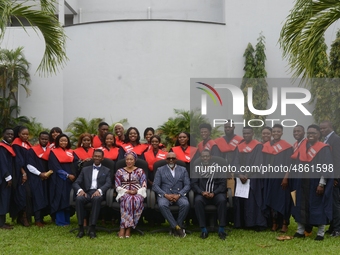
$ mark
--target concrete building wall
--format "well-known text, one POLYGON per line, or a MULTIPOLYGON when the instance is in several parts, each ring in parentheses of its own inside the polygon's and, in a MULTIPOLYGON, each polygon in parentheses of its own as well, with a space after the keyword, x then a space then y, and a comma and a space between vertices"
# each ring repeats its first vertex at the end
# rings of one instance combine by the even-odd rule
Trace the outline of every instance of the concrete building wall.
MULTIPOLYGON (((111 123, 128 117, 129 125, 138 127, 142 132, 148 125, 156 128, 170 117, 174 116, 173 109, 182 109, 189 110, 190 104, 189 88, 191 78, 238 78, 243 76, 244 59, 243 54, 249 42, 255 47, 260 32, 266 37, 266 69, 270 78, 289 78, 287 62, 282 59, 282 53, 278 44, 279 35, 283 22, 293 5, 293 1, 270 0, 216 1, 176 1, 178 8, 170 1, 97 1, 83 0, 75 2, 82 11, 82 22, 103 21, 99 23, 80 24, 64 27, 67 35, 67 55, 69 60, 63 70, 55 76, 41 77, 35 72, 43 53, 43 38, 27 27, 28 35, 20 28, 8 28, 0 47, 11 48, 24 46, 27 59, 32 63, 32 95, 26 98, 20 90, 21 114, 35 117, 47 127, 60 126, 65 129, 67 124, 77 117, 93 118, 104 117, 107 122, 111 123), (150 4, 154 11, 151 18, 156 18, 155 13, 163 13, 163 17, 173 21, 141 20, 103 22, 112 14, 118 15, 117 19, 138 19, 137 10, 145 10, 146 3, 150 4), (213 21, 214 13, 218 16, 215 21, 224 19, 226 25, 197 22, 188 22, 188 19, 213 21), (186 21, 174 21, 174 19, 184 19, 186 21), (180 12, 183 7, 186 11, 180 12)), ((329 46, 337 31, 334 26, 327 31, 326 40, 329 46)), ((306 119, 306 124, 311 123, 312 119, 306 119)))

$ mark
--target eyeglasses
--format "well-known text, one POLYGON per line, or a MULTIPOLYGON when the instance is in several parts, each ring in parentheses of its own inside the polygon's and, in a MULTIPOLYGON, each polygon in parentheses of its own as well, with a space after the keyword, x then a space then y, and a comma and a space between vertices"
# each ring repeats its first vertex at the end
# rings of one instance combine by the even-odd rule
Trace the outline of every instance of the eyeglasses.
POLYGON ((169 160, 176 160, 176 158, 174 157, 170 157, 165 159, 169 160))

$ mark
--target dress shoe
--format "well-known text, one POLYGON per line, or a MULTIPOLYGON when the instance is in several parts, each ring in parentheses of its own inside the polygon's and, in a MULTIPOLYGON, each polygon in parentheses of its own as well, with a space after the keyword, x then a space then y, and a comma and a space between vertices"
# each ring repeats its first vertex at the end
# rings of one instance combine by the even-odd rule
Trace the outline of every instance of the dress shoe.
POLYGON ((175 231, 176 235, 180 237, 180 238, 184 238, 186 235, 185 230, 181 228, 177 229, 175 229, 175 231))
POLYGON ((333 229, 331 228, 330 228, 326 231, 324 232, 327 234, 332 234, 333 233, 333 229))
POLYGON ((4 225, 0 227, 0 229, 10 230, 14 228, 13 227, 7 224, 4 224, 4 225))
POLYGON ((324 236, 317 235, 315 239, 313 240, 320 241, 324 240, 324 236))
POLYGON ((203 239, 209 238, 208 237, 208 233, 206 232, 201 232, 201 235, 199 236, 203 239))
POLYGON ((219 232, 218 235, 221 240, 225 240, 227 235, 227 233, 223 232, 219 232))
POLYGON ((294 234, 294 238, 305 238, 305 235, 303 234, 301 234, 297 232, 294 234))
POLYGON ((98 236, 96 236, 96 232, 91 231, 90 233, 89 231, 89 235, 90 239, 94 239, 98 236))
POLYGON ((329 236, 334 237, 339 237, 340 236, 340 232, 338 231, 333 231, 331 235, 329 236))
POLYGON ((79 231, 77 235, 77 238, 81 238, 84 237, 85 234, 84 231, 79 231))
POLYGON ((35 222, 35 225, 39 227, 44 227, 45 225, 41 222, 35 222))

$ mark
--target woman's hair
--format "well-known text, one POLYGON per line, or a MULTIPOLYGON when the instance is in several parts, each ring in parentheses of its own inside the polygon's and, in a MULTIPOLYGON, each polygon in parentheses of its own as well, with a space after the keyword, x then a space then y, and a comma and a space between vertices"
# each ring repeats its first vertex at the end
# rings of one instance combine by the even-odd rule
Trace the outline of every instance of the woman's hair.
POLYGON ((129 135, 129 134, 131 130, 135 130, 137 134, 137 136, 136 143, 139 144, 140 144, 140 134, 137 128, 135 127, 130 127, 130 129, 129 127, 127 131, 126 131, 124 143, 128 143, 130 142, 129 135))
POLYGON ((158 135, 154 135, 150 137, 150 143, 152 139, 155 138, 159 141, 160 144, 161 142, 161 137, 158 135))
POLYGON ((115 147, 116 147, 116 142, 115 135, 113 133, 109 132, 105 133, 105 134, 103 138, 103 142, 102 146, 105 147, 106 147, 106 142, 105 144, 106 140, 106 139, 108 135, 112 135, 113 137, 113 142, 112 146, 115 147))
POLYGON ((66 137, 68 142, 67 147, 66 145, 66 149, 70 149, 71 147, 71 145, 69 137, 65 134, 61 133, 62 134, 58 135, 55 141, 55 147, 57 148, 61 147, 60 146, 59 142, 62 137, 66 137))
POLYGON ((84 133, 80 135, 78 139, 78 142, 77 147, 81 147, 83 138, 88 137, 89 137, 91 141, 91 146, 93 142, 93 138, 91 134, 89 133, 84 133))
POLYGON ((263 127, 261 131, 261 132, 266 129, 270 131, 271 132, 272 132, 272 128, 268 126, 264 127, 263 127))
POLYGON ((14 134, 14 138, 20 137, 19 136, 19 132, 20 134, 23 130, 27 129, 27 130, 29 129, 25 126, 15 126, 17 127, 13 128, 14 134))
POLYGON ((150 130, 154 135, 155 133, 155 132, 154 128, 150 127, 147 127, 144 131, 144 137, 145 139, 147 134, 150 130))
POLYGON ((62 132, 61 128, 57 127, 54 127, 50 130, 49 135, 49 142, 51 143, 55 142, 52 137, 52 133, 56 132, 60 134, 62 134, 62 132))
POLYGON ((178 138, 181 133, 183 133, 187 135, 188 139, 187 145, 188 144, 190 146, 196 147, 196 145, 197 145, 195 140, 191 134, 187 132, 183 131, 184 132, 180 132, 177 137, 177 139, 175 145, 176 146, 180 146, 179 140, 178 138))

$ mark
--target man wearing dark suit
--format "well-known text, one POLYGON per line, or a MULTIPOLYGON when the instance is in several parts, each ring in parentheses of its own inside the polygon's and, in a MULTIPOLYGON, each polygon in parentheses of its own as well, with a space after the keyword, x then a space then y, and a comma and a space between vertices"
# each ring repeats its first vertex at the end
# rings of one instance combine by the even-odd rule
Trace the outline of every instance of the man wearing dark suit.
POLYGON ((180 166, 176 164, 176 153, 171 152, 166 156, 167 164, 163 166, 158 168, 155 175, 153 186, 153 191, 158 195, 157 199, 159 208, 163 216, 169 223, 174 230, 175 234, 182 238, 186 236, 185 232, 183 230, 182 226, 183 222, 187 215, 189 211, 190 207, 186 194, 190 189, 190 181, 188 173, 185 167, 180 166), (169 208, 169 205, 172 205, 176 203, 179 207, 179 211, 177 221, 176 221, 169 208))
POLYGON ((336 237, 340 236, 340 185, 339 181, 340 175, 339 177, 340 169, 340 137, 334 132, 331 121, 324 121, 320 123, 320 131, 324 139, 324 143, 329 144, 331 148, 332 157, 333 161, 334 176, 333 197, 333 218, 330 226, 328 232, 331 232, 331 236, 336 237))
POLYGON ((83 226, 85 211, 84 206, 88 203, 92 203, 91 214, 89 221, 90 228, 89 231, 89 235, 91 239, 96 238, 95 226, 99 215, 102 201, 105 197, 105 193, 112 186, 110 175, 110 169, 107 168, 101 165, 101 163, 104 157, 103 151, 99 149, 96 149, 93 154, 92 158, 94 163, 93 166, 88 166, 83 168, 80 174, 76 180, 73 184, 73 188, 75 193, 77 194, 76 199, 76 212, 78 220, 79 230, 77 238, 82 238, 84 235, 84 226, 83 226))
MULTIPOLYGON (((226 189, 226 179, 216 178, 213 173, 209 173, 209 171, 206 172, 201 174, 201 178, 193 178, 191 182, 191 186, 195 194, 195 210, 201 230, 201 238, 205 240, 208 236, 208 232, 206 227, 205 208, 206 205, 211 204, 215 205, 217 208, 217 213, 219 224, 218 237, 224 241, 227 235, 224 230, 224 228, 226 225, 227 212, 226 189)), ((201 153, 201 157, 200 162, 195 161, 195 165, 197 163, 206 168, 217 165, 215 162, 211 160, 210 151, 205 148, 201 153)))

